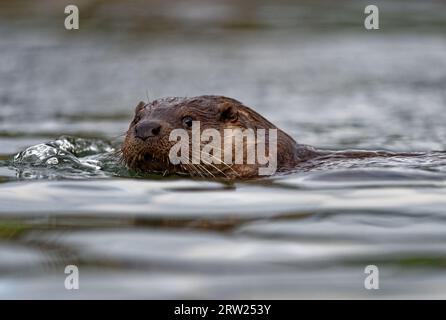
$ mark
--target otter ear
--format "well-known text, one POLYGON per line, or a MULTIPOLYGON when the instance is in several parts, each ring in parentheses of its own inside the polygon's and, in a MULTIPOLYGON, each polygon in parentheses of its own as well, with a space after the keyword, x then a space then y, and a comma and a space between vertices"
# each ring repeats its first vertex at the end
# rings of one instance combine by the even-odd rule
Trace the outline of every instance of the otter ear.
POLYGON ((229 103, 223 103, 218 106, 218 116, 220 121, 231 122, 235 122, 238 118, 238 112, 237 108, 233 105, 229 103))
POLYGON ((135 108, 135 114, 139 113, 139 111, 141 111, 146 105, 146 103, 142 101, 141 100, 135 108))

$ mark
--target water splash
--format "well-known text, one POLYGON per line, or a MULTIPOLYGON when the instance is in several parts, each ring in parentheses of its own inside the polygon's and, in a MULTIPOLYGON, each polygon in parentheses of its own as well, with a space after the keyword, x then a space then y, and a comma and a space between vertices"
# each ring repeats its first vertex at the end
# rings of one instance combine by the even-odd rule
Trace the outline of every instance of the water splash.
POLYGON ((13 157, 11 165, 17 170, 17 178, 22 179, 55 179, 59 178, 80 179, 90 177, 104 177, 118 175, 126 170, 120 163, 116 148, 111 143, 97 139, 89 139, 67 136, 63 136, 53 141, 32 146, 17 154, 13 157))

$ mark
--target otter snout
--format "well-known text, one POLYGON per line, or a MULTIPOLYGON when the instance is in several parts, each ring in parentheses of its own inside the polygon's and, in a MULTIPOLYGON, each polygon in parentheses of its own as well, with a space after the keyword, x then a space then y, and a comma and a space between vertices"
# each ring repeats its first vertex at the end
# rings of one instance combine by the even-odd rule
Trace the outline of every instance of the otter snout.
POLYGON ((150 137, 154 137, 160 134, 161 130, 161 124, 157 121, 149 120, 145 120, 147 121, 142 121, 137 124, 134 128, 134 133, 135 137, 145 140, 150 137))

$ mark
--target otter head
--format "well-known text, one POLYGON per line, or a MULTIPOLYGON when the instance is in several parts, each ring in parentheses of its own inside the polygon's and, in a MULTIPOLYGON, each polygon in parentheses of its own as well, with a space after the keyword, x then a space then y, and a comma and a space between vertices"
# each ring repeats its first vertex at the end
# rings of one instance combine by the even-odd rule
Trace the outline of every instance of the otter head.
MULTIPOLYGON (((135 114, 127 132, 125 140, 122 146, 122 153, 124 162, 129 168, 140 171, 147 172, 178 173, 205 177, 240 178, 257 176, 259 164, 253 163, 228 163, 224 161, 224 141, 225 129, 238 129, 242 130, 249 129, 277 129, 274 125, 254 111, 233 99, 220 96, 201 96, 192 98, 167 98, 159 99, 149 103, 140 102, 135 109, 135 114), (219 132, 222 139, 221 144, 215 148, 209 157, 199 163, 194 163, 193 131, 198 122, 200 135, 207 129, 213 129, 219 132), (188 163, 176 163, 171 161, 170 151, 178 141, 171 138, 171 132, 176 129, 182 129, 189 137, 190 145, 188 159, 188 163), (216 151, 221 162, 211 160, 216 157, 216 151)), ((289 151, 293 154, 294 140, 278 129, 279 148, 285 141, 289 146, 289 151)), ((246 147, 243 159, 246 160, 246 147)), ((246 145, 246 140, 242 142, 246 145)))

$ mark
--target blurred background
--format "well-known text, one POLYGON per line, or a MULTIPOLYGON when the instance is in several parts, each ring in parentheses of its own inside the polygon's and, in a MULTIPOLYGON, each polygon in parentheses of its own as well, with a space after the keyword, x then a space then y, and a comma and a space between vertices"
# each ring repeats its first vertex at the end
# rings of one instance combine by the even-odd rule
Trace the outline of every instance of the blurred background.
POLYGON ((382 148, 412 150, 443 149, 446 136, 445 122, 446 44, 444 34, 446 27, 445 1, 374 1, 380 10, 380 30, 365 30, 364 25, 366 1, 284 1, 135 1, 62 1, 56 0, 28 1, 0 1, 0 140, 3 154, 16 152, 22 147, 42 138, 53 138, 61 133, 109 138, 123 133, 137 101, 169 96, 191 96, 205 94, 219 94, 233 97, 258 110, 289 131, 301 142, 329 148, 382 148), (64 7, 69 4, 76 4, 80 12, 80 30, 69 31, 64 29, 64 7))
POLYGON ((321 164, 317 172, 298 172, 282 177, 235 184, 156 177, 135 178, 116 164, 107 167, 86 157, 111 152, 110 140, 119 144, 138 101, 170 96, 227 95, 257 110, 302 143, 329 149, 384 149, 398 151, 444 151, 446 146, 446 6, 445 0, 378 0, 374 1, 348 0, 139 1, 97 0, 0 0, 0 298, 322 298, 445 298, 446 234, 446 157, 444 152, 429 153, 413 158, 374 159, 321 164), (80 266, 80 291, 65 291, 63 270, 68 263, 80 266), (364 266, 375 263, 380 269, 380 290, 364 290, 364 266), (81 29, 69 31, 64 28, 65 8, 69 3, 79 6, 81 29), (380 30, 364 29, 364 8, 371 3, 379 7, 380 30), (59 162, 45 161, 59 151, 59 162), (29 147, 15 162, 13 155, 29 147), (73 138, 53 141, 63 134, 73 138))

